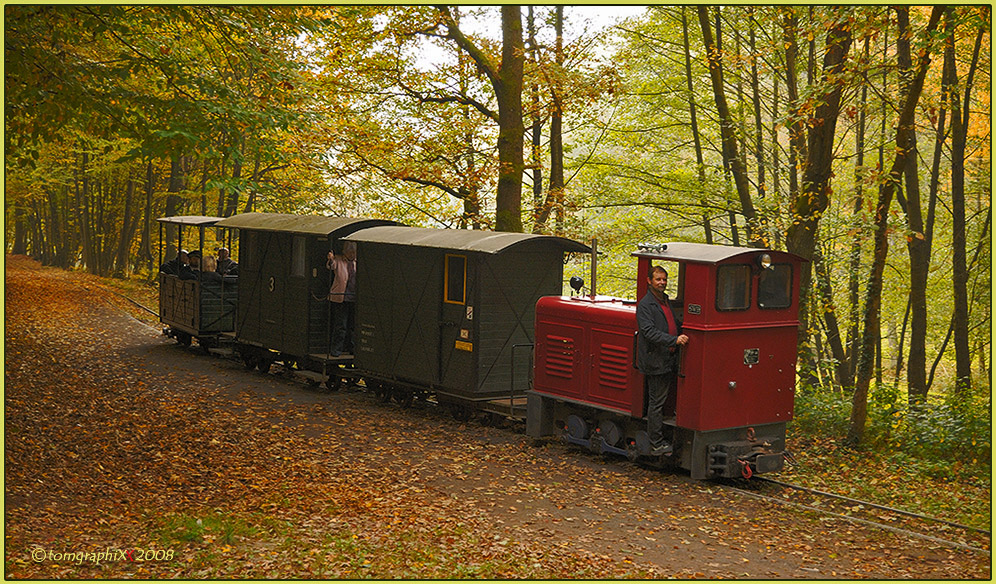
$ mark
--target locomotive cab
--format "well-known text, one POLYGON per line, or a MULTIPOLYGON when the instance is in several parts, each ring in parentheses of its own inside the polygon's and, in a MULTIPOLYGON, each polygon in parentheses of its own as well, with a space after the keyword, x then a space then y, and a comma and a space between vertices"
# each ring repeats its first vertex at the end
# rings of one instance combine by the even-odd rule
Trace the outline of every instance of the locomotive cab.
MULTIPOLYGON (((671 274, 668 292, 674 311, 683 315, 682 331, 690 340, 680 351, 676 388, 665 407, 666 424, 670 426, 675 450, 668 462, 689 470, 693 478, 747 476, 783 468, 785 427, 793 412, 801 257, 771 250, 672 242, 665 245, 642 246, 631 255, 637 258, 637 299, 647 293, 647 274, 658 264, 671 274)), ((534 385, 527 414, 527 433, 535 437, 551 434, 561 427, 566 440, 602 452, 616 452, 634 458, 648 455, 644 379, 635 366, 636 340, 635 302, 615 298, 544 298, 537 306, 537 337, 534 385)))

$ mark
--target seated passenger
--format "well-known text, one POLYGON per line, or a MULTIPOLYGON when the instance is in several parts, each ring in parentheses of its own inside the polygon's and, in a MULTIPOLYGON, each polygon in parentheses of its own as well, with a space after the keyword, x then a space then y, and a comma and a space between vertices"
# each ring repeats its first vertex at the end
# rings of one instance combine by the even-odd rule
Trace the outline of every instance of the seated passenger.
POLYGON ((199 279, 200 273, 200 266, 201 254, 199 250, 196 250, 188 253, 189 263, 189 269, 181 269, 179 275, 180 279, 185 280, 190 280, 199 279))
POLYGON ((223 282, 223 278, 222 274, 218 272, 216 262, 214 257, 209 256, 204 258, 203 263, 203 270, 200 271, 200 280, 206 282, 216 282, 220 283, 223 282))
POLYGON ((185 249, 180 249, 176 257, 163 263, 159 271, 164 274, 179 275, 181 266, 187 266, 189 263, 189 258, 188 253, 185 249))
POLYGON ((238 274, 238 264, 230 258, 230 253, 228 248, 222 247, 218 250, 217 266, 216 270, 219 274, 237 276, 238 274))

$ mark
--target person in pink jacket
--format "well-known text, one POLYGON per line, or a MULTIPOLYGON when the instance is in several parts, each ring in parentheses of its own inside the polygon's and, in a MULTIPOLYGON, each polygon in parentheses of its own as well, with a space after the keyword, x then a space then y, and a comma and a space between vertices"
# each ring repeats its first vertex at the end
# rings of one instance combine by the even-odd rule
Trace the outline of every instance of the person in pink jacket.
POLYGON ((352 331, 355 318, 356 284, 356 242, 346 242, 343 247, 342 254, 337 255, 332 251, 328 252, 327 268, 331 271, 332 281, 328 297, 332 307, 331 315, 332 335, 330 341, 330 354, 334 357, 339 357, 344 353, 351 354, 353 350, 353 339, 352 331))

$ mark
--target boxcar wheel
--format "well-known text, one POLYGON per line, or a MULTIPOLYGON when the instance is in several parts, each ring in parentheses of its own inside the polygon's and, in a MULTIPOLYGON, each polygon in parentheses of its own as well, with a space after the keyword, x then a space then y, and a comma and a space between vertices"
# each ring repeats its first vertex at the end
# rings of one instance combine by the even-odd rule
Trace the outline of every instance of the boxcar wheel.
POLYGON ((256 360, 254 356, 250 354, 243 354, 242 359, 244 366, 246 370, 253 370, 256 366, 256 360))
POLYGON ((257 360, 256 365, 257 369, 263 374, 267 374, 270 370, 271 366, 273 362, 272 360, 264 357, 257 360))
POLYGON ((177 332, 176 335, 177 342, 182 346, 187 347, 191 345, 192 340, 192 336, 184 332, 177 332))
POLYGON ((374 393, 378 400, 384 403, 390 402, 391 397, 391 392, 389 388, 382 382, 373 382, 374 393))
POLYGON ((461 422, 465 422, 469 421, 473 414, 473 410, 467 406, 455 403, 449 405, 450 413, 454 420, 461 422))
POLYGON ((414 392, 410 390, 395 390, 393 396, 395 400, 401 407, 406 409, 412 406, 414 399, 414 392))
POLYGON ((331 373, 325 383, 326 388, 331 392, 336 392, 340 390, 343 386, 344 381, 342 377, 334 373, 331 373))

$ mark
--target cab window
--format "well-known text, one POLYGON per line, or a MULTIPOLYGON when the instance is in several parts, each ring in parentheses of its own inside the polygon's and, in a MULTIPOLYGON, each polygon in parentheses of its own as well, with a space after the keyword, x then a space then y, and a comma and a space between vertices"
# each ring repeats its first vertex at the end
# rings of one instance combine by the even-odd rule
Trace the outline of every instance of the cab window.
POLYGON ((763 309, 777 309, 790 307, 792 302, 791 289, 793 276, 791 264, 774 264, 768 269, 762 270, 759 279, 758 306, 763 309))
POLYGON ((751 266, 743 264, 744 265, 729 265, 719 266, 717 274, 716 308, 721 311, 744 310, 750 308, 751 280, 751 266))

